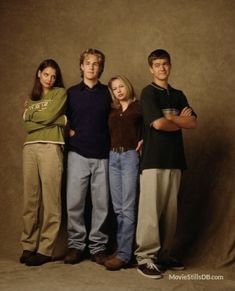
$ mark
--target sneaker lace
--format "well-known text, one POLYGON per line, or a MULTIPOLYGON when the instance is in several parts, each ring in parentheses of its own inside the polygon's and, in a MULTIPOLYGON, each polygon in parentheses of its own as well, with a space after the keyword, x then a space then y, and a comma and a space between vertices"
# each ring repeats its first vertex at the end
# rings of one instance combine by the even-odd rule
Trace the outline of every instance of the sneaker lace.
POLYGON ((151 270, 158 270, 156 271, 160 272, 158 268, 154 263, 150 262, 147 263, 147 268, 151 270))

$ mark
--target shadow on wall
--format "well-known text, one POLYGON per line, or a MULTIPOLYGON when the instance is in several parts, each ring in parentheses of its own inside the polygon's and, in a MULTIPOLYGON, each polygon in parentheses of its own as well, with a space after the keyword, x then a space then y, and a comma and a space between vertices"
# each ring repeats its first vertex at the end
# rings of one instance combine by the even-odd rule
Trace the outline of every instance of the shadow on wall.
MULTIPOLYGON (((231 199, 231 193, 222 187, 228 183, 224 181, 230 178, 224 173, 227 166, 227 161, 229 161, 231 152, 231 146, 230 141, 220 137, 211 129, 211 133, 207 128, 207 132, 200 134, 201 139, 194 140, 196 144, 188 145, 192 152, 188 152, 188 162, 190 169, 183 174, 181 189, 179 197, 178 220, 178 226, 174 253, 181 257, 183 257, 187 260, 197 262, 203 258, 203 264, 210 260, 210 265, 218 265, 222 266, 227 264, 229 260, 225 258, 228 253, 226 249, 229 245, 225 245, 223 250, 220 245, 216 246, 216 241, 223 240, 218 230, 222 227, 225 222, 229 223, 226 217, 232 209, 228 207, 232 203, 231 199), (215 255, 216 251, 227 253, 222 260, 218 262, 218 257, 215 255), (207 251, 212 254, 206 256, 207 251), (209 248, 213 245, 213 250, 209 248)), ((235 236, 230 233, 231 240, 231 235, 235 236)))
MULTIPOLYGON (((230 190, 233 189, 233 185, 228 183, 230 170, 227 161, 231 160, 231 156, 233 153, 231 149, 232 145, 229 138, 222 138, 215 133, 215 129, 199 129, 195 132, 196 136, 192 138, 191 133, 188 141, 186 137, 186 151, 189 168, 183 175, 181 189, 179 197, 178 224, 177 233, 174 252, 176 257, 182 257, 190 264, 197 265, 224 266, 231 263, 235 257, 235 234, 228 225, 235 225, 231 218, 234 218, 235 209, 235 199, 230 190)), ((61 232, 56 247, 55 256, 63 257, 67 248, 67 237, 66 190, 66 168, 67 160, 65 159, 65 172, 62 190, 62 221, 61 232)), ((107 231, 110 236, 110 243, 111 249, 115 244, 115 221, 111 207, 110 215, 107 221, 107 231)), ((88 206, 86 210, 86 217, 88 231, 90 227, 91 202, 88 196, 88 206)), ((67 150, 65 148, 65 157, 66 157, 67 150)))

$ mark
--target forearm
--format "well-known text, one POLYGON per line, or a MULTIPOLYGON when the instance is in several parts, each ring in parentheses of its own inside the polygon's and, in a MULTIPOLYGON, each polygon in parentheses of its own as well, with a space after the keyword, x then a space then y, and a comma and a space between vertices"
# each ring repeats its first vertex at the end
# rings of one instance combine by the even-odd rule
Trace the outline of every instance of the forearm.
POLYGON ((46 127, 45 125, 38 123, 37 123, 30 121, 25 121, 24 124, 24 126, 26 130, 28 133, 42 129, 46 127))
POLYGON ((46 125, 42 123, 30 121, 29 120, 24 122, 24 126, 25 126, 27 132, 29 133, 33 131, 40 130, 44 128, 56 126, 65 127, 67 122, 67 117, 64 115, 60 115, 55 121, 51 123, 46 125))
POLYGON ((156 120, 152 123, 152 126, 157 130, 165 131, 169 132, 176 131, 180 129, 179 126, 178 126, 171 121, 169 120, 164 117, 163 117, 161 118, 160 118, 156 120))
POLYGON ((35 112, 35 113, 31 115, 30 120, 36 122, 46 125, 49 125, 55 122, 59 117, 60 119, 61 113, 65 112, 65 110, 62 106, 61 108, 57 108, 59 109, 58 111, 50 112, 49 110, 44 112, 35 112))
POLYGON ((188 116, 184 116, 170 115, 166 118, 178 127, 184 129, 192 129, 196 128, 197 124, 197 120, 195 116, 194 115, 188 116))
POLYGON ((67 123, 67 119, 66 115, 62 114, 64 115, 59 116, 53 123, 50 124, 60 126, 62 127, 65 127, 67 123))
POLYGON ((51 124, 53 122, 59 117, 65 113, 66 107, 66 102, 67 96, 65 90, 62 90, 62 89, 57 92, 56 93, 51 99, 47 100, 41 102, 41 107, 37 108, 38 107, 31 108, 29 113, 26 112, 27 119, 34 122, 38 122, 47 125, 47 124, 51 124))

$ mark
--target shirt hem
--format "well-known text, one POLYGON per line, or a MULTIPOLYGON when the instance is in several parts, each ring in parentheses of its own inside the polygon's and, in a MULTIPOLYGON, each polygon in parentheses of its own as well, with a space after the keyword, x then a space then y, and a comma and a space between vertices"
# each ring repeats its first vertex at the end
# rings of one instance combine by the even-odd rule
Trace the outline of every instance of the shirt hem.
POLYGON ((56 144, 60 144, 64 145, 65 143, 65 142, 51 141, 40 140, 37 140, 33 141, 25 142, 24 145, 36 143, 47 143, 56 144))

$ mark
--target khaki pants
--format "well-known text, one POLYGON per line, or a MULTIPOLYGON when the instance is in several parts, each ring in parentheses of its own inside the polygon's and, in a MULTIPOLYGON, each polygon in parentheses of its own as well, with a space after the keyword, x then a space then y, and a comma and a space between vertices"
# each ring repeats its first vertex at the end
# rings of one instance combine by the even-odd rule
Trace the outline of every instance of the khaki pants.
POLYGON ((143 171, 140 177, 140 194, 138 218, 136 239, 138 247, 135 253, 137 258, 138 264, 142 264, 153 261, 156 257, 160 260, 168 259, 176 229, 177 217, 177 198, 180 185, 181 175, 181 170, 175 169, 148 169, 143 171))
POLYGON ((63 158, 60 145, 47 143, 25 144, 23 151, 23 166, 24 188, 23 221, 24 226, 21 238, 21 243, 24 250, 36 251, 44 255, 51 256, 53 251, 56 239, 59 231, 61 219, 61 180, 63 164, 63 158))

